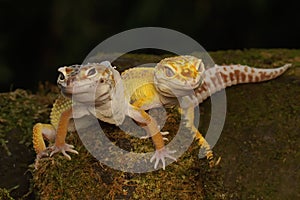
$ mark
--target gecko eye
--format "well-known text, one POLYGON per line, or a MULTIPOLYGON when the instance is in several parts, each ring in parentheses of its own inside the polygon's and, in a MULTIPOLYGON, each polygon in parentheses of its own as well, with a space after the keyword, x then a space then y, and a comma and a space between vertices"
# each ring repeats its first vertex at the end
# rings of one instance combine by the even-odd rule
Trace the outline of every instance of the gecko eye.
POLYGON ((164 71, 166 76, 168 77, 172 77, 176 74, 174 72, 170 67, 164 66, 164 71))
POLYGON ((60 71, 58 79, 61 81, 63 81, 65 78, 64 74, 61 72, 60 71))
POLYGON ((87 76, 92 76, 96 74, 96 69, 95 68, 91 68, 87 73, 87 76))

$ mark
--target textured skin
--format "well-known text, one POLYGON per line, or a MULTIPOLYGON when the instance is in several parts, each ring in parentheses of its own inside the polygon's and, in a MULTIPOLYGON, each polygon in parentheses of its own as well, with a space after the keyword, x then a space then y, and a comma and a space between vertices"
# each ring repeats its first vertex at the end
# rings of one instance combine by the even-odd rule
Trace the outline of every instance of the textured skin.
MULTIPOLYGON (((68 99, 62 96, 60 96, 55 102, 51 111, 50 118, 50 124, 45 124, 37 123, 33 128, 33 145, 35 150, 37 154, 37 161, 43 156, 48 156, 48 155, 44 141, 44 137, 50 141, 55 141, 55 145, 52 147, 50 147, 51 152, 50 156, 59 151, 61 151, 68 159, 72 158, 65 152, 67 151, 78 154, 78 151, 73 150, 73 146, 65 143, 65 139, 67 132, 69 124, 69 120, 71 115, 72 109, 72 102, 68 99)), ((37 162, 35 166, 37 168, 37 162)))
POLYGON ((156 89, 164 96, 169 97, 174 97, 174 95, 179 96, 185 96, 190 94, 192 90, 201 85, 202 80, 202 76, 205 70, 204 64, 201 59, 199 59, 193 56, 176 56, 174 57, 166 58, 162 60, 155 66, 154 73, 154 80, 156 89))
MULTIPOLYGON (((58 97, 60 98, 57 98, 53 105, 50 116, 50 123, 52 124, 43 124, 39 123, 37 124, 33 127, 33 131, 34 133, 39 132, 41 132, 43 128, 44 128, 51 131, 52 130, 55 132, 58 128, 60 120, 61 114, 66 111, 72 108, 72 101, 69 99, 62 96, 58 97)), ((33 143, 36 153, 40 153, 42 151, 46 149, 46 147, 43 140, 43 135, 35 134, 33 134, 33 143)), ((52 140, 55 138, 54 135, 48 135, 48 139, 52 140)))
POLYGON ((179 101, 184 102, 184 106, 180 110, 185 117, 187 121, 186 125, 198 140, 201 147, 205 150, 207 156, 213 166, 212 156, 212 152, 209 145, 194 125, 194 106, 202 102, 214 93, 224 88, 237 84, 252 82, 260 82, 276 78, 284 72, 291 65, 286 65, 280 68, 272 69, 261 69, 238 65, 226 66, 217 66, 204 70, 204 65, 201 59, 190 56, 179 56, 164 59, 153 68, 132 68, 122 73, 121 78, 118 72, 111 67, 109 62, 89 64, 82 66, 76 65, 68 67, 59 68, 60 75, 58 79, 58 84, 61 89, 63 95, 67 97, 60 97, 53 106, 51 114, 51 125, 44 125, 39 123, 34 126, 33 135, 34 147, 39 157, 45 155, 46 148, 43 140, 43 136, 50 140, 55 138, 55 145, 50 147, 51 155, 60 151, 68 158, 70 158, 66 151, 77 153, 71 145, 65 144, 65 140, 70 112, 72 112, 70 98, 72 95, 75 106, 79 106, 82 111, 77 113, 73 110, 73 117, 80 117, 88 114, 92 114, 101 120, 113 124, 121 124, 126 114, 137 122, 147 131, 147 136, 152 138, 156 151, 151 160, 156 160, 155 167, 156 168, 160 160, 165 168, 165 158, 168 157, 175 160, 171 155, 174 151, 167 150, 164 146, 164 139, 156 121, 144 110, 162 106, 170 106, 178 104, 179 101), (194 91, 195 97, 191 96, 191 91, 194 91), (94 112, 92 107, 96 108, 94 112), (117 116, 117 119, 111 116, 117 116), (124 102, 123 106, 120 102, 124 102))
POLYGON ((248 66, 238 65, 221 66, 217 65, 215 67, 207 69, 203 75, 204 76, 203 80, 203 84, 199 87, 195 89, 195 93, 197 97, 199 103, 203 102, 203 101, 214 93, 220 90, 233 85, 245 83, 253 83, 265 81, 269 80, 274 79, 284 73, 292 64, 287 64, 279 68, 271 69, 253 68, 248 66))

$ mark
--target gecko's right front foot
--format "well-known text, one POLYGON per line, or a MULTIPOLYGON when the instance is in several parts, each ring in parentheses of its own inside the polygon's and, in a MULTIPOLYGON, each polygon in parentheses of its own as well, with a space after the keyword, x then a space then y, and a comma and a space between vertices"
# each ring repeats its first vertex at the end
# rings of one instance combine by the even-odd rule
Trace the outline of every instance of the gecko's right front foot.
POLYGON ((150 162, 154 162, 152 161, 156 160, 155 163, 154 168, 156 169, 158 165, 160 160, 162 161, 163 166, 163 170, 165 170, 165 158, 169 158, 175 161, 177 161, 175 157, 174 157, 169 154, 172 154, 176 152, 175 150, 173 151, 171 151, 167 149, 164 146, 162 149, 156 150, 154 154, 150 160, 150 162))
POLYGON ((71 160, 71 157, 65 152, 69 152, 77 154, 79 153, 77 151, 73 149, 74 147, 75 146, 71 145, 64 143, 63 145, 59 146, 54 145, 50 147, 47 148, 51 151, 50 156, 50 157, 56 153, 61 152, 62 152, 63 155, 69 160, 71 160))

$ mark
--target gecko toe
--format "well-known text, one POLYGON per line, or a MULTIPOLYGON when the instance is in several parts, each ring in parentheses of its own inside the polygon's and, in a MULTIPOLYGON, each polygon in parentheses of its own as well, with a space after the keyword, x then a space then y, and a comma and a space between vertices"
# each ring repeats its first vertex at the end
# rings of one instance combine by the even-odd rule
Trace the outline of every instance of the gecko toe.
POLYGON ((174 150, 175 151, 170 151, 165 148, 161 148, 163 149, 156 150, 154 154, 150 160, 150 162, 153 162, 155 159, 154 169, 157 169, 158 165, 161 160, 162 163, 162 167, 164 171, 165 169, 166 164, 165 162, 165 158, 170 158, 172 160, 177 161, 176 158, 170 155, 171 154, 177 152, 174 150))
POLYGON ((78 152, 72 148, 74 148, 74 146, 73 145, 65 144, 61 146, 57 146, 55 145, 51 147, 49 147, 50 152, 51 150, 50 157, 51 157, 56 153, 60 152, 69 160, 71 160, 71 156, 66 153, 66 152, 75 153, 73 154, 78 154, 78 152))

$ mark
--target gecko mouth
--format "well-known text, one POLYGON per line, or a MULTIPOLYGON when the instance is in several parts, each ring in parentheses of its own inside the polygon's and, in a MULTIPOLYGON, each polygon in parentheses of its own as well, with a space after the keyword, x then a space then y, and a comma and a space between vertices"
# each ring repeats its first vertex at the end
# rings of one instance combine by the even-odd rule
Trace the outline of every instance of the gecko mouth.
POLYGON ((90 92, 91 90, 95 89, 95 85, 90 82, 82 83, 82 82, 79 84, 75 82, 76 83, 72 83, 68 85, 60 85, 60 90, 61 88, 62 92, 69 94, 77 94, 90 92))
POLYGON ((63 94, 70 95, 74 95, 88 93, 87 90, 83 89, 85 88, 79 87, 81 88, 77 87, 76 88, 75 90, 74 87, 61 87, 61 91, 63 94))
POLYGON ((60 86, 61 91, 63 95, 69 97, 69 98, 73 98, 77 101, 84 102, 94 102, 96 98, 97 99, 101 98, 105 99, 107 95, 109 92, 109 87, 107 84, 101 85, 96 85, 99 87, 95 87, 95 84, 93 84, 87 83, 89 84, 84 84, 68 86, 60 86))

